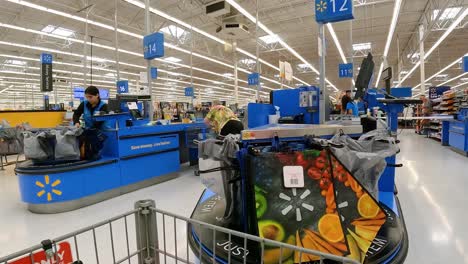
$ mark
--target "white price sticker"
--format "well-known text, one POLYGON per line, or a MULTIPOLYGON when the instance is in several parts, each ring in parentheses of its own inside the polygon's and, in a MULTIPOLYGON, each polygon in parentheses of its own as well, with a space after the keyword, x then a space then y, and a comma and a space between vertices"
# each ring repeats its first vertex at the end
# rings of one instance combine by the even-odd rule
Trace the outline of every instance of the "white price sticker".
POLYGON ((283 169, 284 184, 285 188, 303 188, 304 186, 304 174, 303 167, 301 166, 284 166, 283 169))

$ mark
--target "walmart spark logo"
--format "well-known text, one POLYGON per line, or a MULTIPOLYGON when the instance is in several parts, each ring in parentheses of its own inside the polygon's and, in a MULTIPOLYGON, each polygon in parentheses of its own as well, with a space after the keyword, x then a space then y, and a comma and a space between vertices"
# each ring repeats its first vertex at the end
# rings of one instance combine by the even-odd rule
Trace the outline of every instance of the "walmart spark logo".
POLYGON ((61 182, 59 179, 55 180, 51 185, 50 183, 50 179, 48 175, 44 175, 44 184, 40 181, 36 181, 35 185, 41 188, 43 188, 36 194, 39 198, 40 197, 47 193, 47 201, 49 201, 49 202, 53 200, 52 195, 52 193, 61 197, 62 193, 60 190, 54 188, 57 186, 61 184, 61 182))
POLYGON ((327 2, 326 2, 323 0, 320 1, 320 2, 316 4, 317 11, 322 12, 326 11, 327 9, 327 2))

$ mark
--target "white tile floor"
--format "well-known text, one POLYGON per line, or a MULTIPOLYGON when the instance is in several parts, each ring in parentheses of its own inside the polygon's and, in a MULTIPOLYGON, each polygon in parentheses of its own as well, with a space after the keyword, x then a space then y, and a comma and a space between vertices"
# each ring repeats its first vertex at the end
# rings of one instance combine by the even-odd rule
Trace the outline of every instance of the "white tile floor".
MULTIPOLYGON (((409 234, 410 246, 406 263, 419 263, 430 264, 448 263, 453 264, 468 263, 468 229, 465 225, 468 221, 468 214, 465 210, 468 200, 465 190, 468 186, 468 158, 454 152, 435 141, 416 135, 410 129, 400 135, 402 153, 397 157, 404 167, 397 170, 397 186, 409 234)), ((101 221, 118 214, 131 210, 135 201, 141 199, 154 199, 159 208, 185 216, 190 215, 203 189, 198 177, 193 176, 192 172, 187 170, 181 173, 179 178, 72 212, 53 215, 37 215, 28 212, 20 200, 17 188, 17 181, 12 171, 12 165, 5 171, 0 173, 0 257, 35 244, 45 238, 52 238, 88 225, 101 221)), ((107 263, 111 256, 110 250, 108 246, 100 252, 100 263, 107 263)), ((109 238, 109 229, 97 231, 98 242, 107 242, 109 238)), ((85 263, 96 263, 93 251, 94 247, 88 243, 81 251, 89 251, 91 255, 85 263)), ((177 239, 184 238, 186 231, 178 227, 184 223, 178 223, 177 239)), ((117 246, 118 256, 124 256, 125 246, 121 244, 117 246)), ((123 223, 115 223, 114 234, 123 227, 123 223)), ((178 251, 180 256, 186 257, 186 249, 182 246, 178 251)), ((115 239, 123 241, 124 233, 115 234, 115 239)), ((81 237, 80 242, 86 244, 86 237, 81 237)), ((168 245, 168 250, 174 247, 168 245)), ((134 238, 129 239, 134 243, 134 238)))

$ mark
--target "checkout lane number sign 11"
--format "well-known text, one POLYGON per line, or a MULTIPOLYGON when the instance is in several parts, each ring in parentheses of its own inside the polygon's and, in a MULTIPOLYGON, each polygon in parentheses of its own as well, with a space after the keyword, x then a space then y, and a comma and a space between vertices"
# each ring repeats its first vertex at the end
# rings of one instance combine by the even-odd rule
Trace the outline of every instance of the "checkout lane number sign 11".
POLYGON ((353 0, 315 0, 316 20, 319 23, 324 23, 337 22, 347 20, 354 19, 353 10, 353 0))

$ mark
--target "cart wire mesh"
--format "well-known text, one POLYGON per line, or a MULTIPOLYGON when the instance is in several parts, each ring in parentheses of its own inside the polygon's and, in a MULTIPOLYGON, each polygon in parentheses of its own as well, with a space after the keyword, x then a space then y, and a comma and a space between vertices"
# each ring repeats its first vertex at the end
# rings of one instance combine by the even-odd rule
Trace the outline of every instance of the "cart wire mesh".
MULTIPOLYGON (((265 246, 272 246, 280 248, 280 255, 278 263, 282 263, 282 254, 287 250, 292 251, 299 255, 299 260, 303 259, 302 255, 311 255, 320 257, 321 264, 326 260, 331 260, 335 263, 358 264, 358 261, 313 250, 306 249, 228 229, 174 214, 163 210, 157 209, 153 200, 143 200, 135 203, 135 209, 131 211, 51 240, 46 240, 37 245, 0 258, 0 264, 70 264, 111 263, 115 264, 126 263, 150 264, 169 263, 185 263, 189 264, 204 263, 204 250, 208 249, 212 257, 209 263, 218 263, 219 255, 216 251, 216 237, 222 234, 227 236, 229 240, 227 252, 228 258, 219 262, 224 263, 239 263, 231 259, 231 243, 234 238, 243 241, 244 249, 253 242, 258 243, 261 249, 259 264, 265 263, 263 258, 265 246), (191 233, 188 226, 195 226, 209 230, 213 237, 213 245, 206 245, 200 246, 198 252, 192 251, 190 247, 188 238, 191 233), (70 248, 70 253, 61 252, 60 246, 67 242, 70 248), (37 256, 45 253, 46 259, 37 256), (66 262, 64 254, 70 254, 66 262)), ((244 264, 251 263, 247 261, 248 250, 244 250, 242 259, 244 264)))

